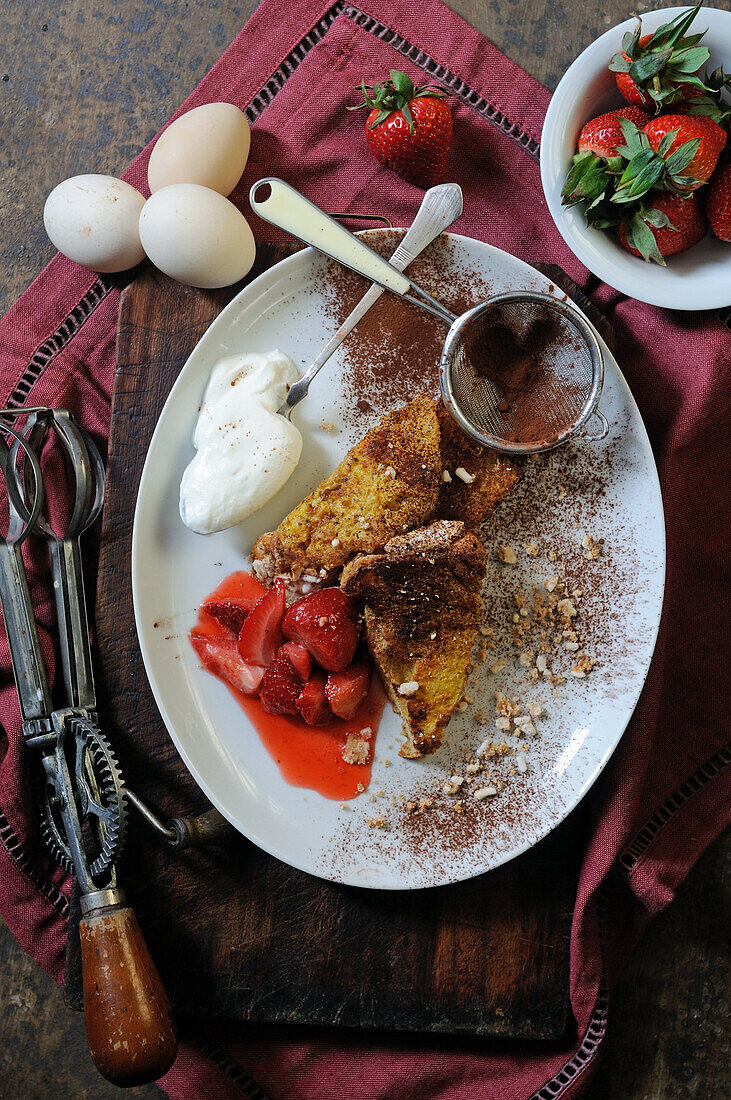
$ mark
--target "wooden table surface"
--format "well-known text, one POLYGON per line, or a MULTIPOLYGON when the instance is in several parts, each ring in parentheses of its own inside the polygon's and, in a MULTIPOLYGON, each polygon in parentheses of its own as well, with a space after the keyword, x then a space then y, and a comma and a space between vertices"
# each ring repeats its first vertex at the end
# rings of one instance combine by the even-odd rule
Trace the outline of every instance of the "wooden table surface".
MULTIPOLYGON (((59 180, 79 172, 119 173, 148 141, 211 66, 257 5, 255 0, 126 0, 121 4, 113 0, 5 0, 1 5, 4 49, 0 55, 0 251, 4 276, 0 282, 0 314, 4 313, 54 252, 41 225, 44 197, 59 180)), ((612 996, 607 1052, 589 1095, 592 1100, 715 1100, 730 1095, 726 991, 727 959, 723 913, 728 913, 728 841, 714 843, 682 886, 674 903, 653 924, 612 996)), ((119 1092, 99 1078, 88 1059, 81 1018, 67 1012, 53 983, 25 956, 0 921, 0 1100, 44 1100, 49 1096, 103 1099, 119 1092)), ((630 0, 605 0, 601 6, 570 0, 558 5, 546 0, 448 0, 450 5, 536 78, 553 89, 568 65, 597 35, 628 16, 630 0)), ((128 1096, 162 1096, 153 1085, 127 1092, 128 1096)), ((731 10, 731 0, 715 0, 715 6, 731 10)), ((639 13, 657 5, 639 3, 634 6, 639 13)))

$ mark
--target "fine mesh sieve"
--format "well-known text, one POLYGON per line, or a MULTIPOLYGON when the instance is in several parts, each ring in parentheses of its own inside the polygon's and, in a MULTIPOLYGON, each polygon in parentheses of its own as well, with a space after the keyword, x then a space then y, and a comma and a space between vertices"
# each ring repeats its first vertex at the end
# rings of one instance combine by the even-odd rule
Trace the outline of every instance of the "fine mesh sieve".
POLYGON ((490 297, 453 321, 445 343, 441 361, 441 387, 444 401, 453 417, 467 433, 484 445, 510 453, 523 454, 553 449, 581 429, 593 414, 600 420, 600 430, 590 439, 601 439, 608 432, 607 420, 596 410, 603 383, 603 357, 596 334, 580 312, 568 301, 538 292, 511 292, 490 297))
POLYGON ((250 190, 250 206, 259 216, 383 287, 440 318, 449 328, 440 363, 440 386, 447 409, 462 429, 484 446, 518 455, 554 449, 581 429, 586 438, 597 440, 608 434, 608 423, 597 407, 603 381, 603 359, 600 344, 590 324, 570 302, 547 293, 513 292, 493 296, 457 317, 423 289, 285 182, 270 176, 255 183, 250 190), (600 422, 600 430, 593 436, 583 427, 593 413, 600 422))

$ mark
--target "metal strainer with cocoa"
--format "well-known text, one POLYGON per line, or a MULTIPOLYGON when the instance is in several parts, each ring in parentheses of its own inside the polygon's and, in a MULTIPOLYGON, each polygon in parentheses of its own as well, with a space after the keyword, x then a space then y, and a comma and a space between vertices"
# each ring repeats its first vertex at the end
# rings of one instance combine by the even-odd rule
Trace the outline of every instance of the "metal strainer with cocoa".
POLYGON ((254 183, 249 195, 252 209, 266 220, 369 279, 440 318, 449 326, 440 361, 440 386, 445 405, 462 429, 484 446, 516 455, 551 450, 582 430, 585 437, 596 441, 608 433, 608 423, 597 407, 603 383, 604 368, 601 346, 592 326, 569 300, 540 292, 518 291, 494 295, 456 317, 423 289, 290 186, 274 177, 254 183), (599 420, 599 430, 592 436, 584 426, 593 415, 599 420), (265 184, 270 193, 262 199, 265 184))

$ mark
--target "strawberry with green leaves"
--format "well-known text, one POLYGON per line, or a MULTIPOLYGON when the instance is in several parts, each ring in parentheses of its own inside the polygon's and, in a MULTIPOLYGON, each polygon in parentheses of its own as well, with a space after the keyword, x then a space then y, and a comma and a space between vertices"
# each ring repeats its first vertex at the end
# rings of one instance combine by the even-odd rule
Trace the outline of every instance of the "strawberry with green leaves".
POLYGON ((635 31, 626 33, 622 41, 623 50, 612 57, 609 67, 614 73, 618 89, 628 102, 658 112, 683 101, 708 95, 711 89, 698 75, 700 69, 709 60, 710 50, 699 44, 705 33, 686 35, 701 6, 700 2, 693 9, 683 12, 670 22, 661 26, 651 34, 641 35, 642 26, 639 17, 635 31))
POLYGON ((370 108, 365 128, 366 138, 371 151, 380 162, 407 180, 425 188, 433 186, 444 178, 452 136, 452 115, 446 100, 447 92, 435 86, 416 87, 407 75, 397 70, 390 70, 390 80, 368 87, 362 82, 360 87, 365 101, 349 110, 356 110, 366 106, 370 108))
MULTIPOLYGON (((670 152, 679 131, 674 130, 662 135, 654 149, 645 130, 640 130, 632 119, 620 115, 617 120, 624 140, 614 146, 611 156, 602 159, 590 152, 580 152, 575 156, 563 190, 563 205, 571 206, 585 201, 587 222, 599 228, 615 227, 627 215, 617 207, 638 202, 652 190, 689 191, 699 182, 688 173, 688 167, 698 154, 701 139, 696 137, 683 142, 670 152)), ((715 126, 708 118, 705 123, 715 126)))
POLYGON ((706 235, 707 223, 700 201, 694 193, 684 196, 668 192, 653 195, 626 220, 621 222, 617 228, 617 236, 620 243, 631 254, 664 266, 665 258, 685 251, 697 244, 706 235))
POLYGON ((703 115, 666 114, 652 120, 643 128, 652 149, 667 159, 671 157, 686 143, 697 140, 698 144, 696 152, 683 171, 690 181, 677 189, 682 190, 695 190, 709 180, 714 170, 719 157, 727 142, 727 135, 723 128, 710 117, 703 115), (669 143, 667 137, 674 135, 669 143))

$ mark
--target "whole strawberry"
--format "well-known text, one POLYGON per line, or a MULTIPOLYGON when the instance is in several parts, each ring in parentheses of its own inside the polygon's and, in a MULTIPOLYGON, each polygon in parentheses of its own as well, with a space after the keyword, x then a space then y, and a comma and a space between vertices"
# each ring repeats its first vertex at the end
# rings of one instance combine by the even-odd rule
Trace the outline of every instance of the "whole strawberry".
POLYGON ((652 149, 667 159, 688 141, 698 140, 697 151, 683 170, 687 183, 677 185, 676 189, 686 191, 695 190, 710 179, 719 157, 727 142, 727 136, 723 128, 709 117, 704 115, 667 114, 654 119, 643 127, 652 149), (676 134, 671 141, 663 140, 672 133, 676 134))
POLYGON ((661 192, 648 197, 641 207, 632 217, 617 226, 617 235, 620 243, 628 252, 664 266, 664 258, 687 250, 699 242, 706 234, 707 224, 703 210, 695 193, 683 196, 669 192, 661 192))
POLYGON ((731 162, 717 168, 710 180, 706 194, 706 211, 710 226, 715 235, 722 241, 731 242, 731 162))
POLYGON ((683 12, 670 22, 661 26, 651 34, 641 35, 641 21, 639 17, 635 31, 624 35, 622 51, 612 57, 608 68, 614 72, 618 89, 628 102, 657 112, 677 103, 707 94, 708 86, 697 74, 710 56, 709 49, 698 44, 706 32, 685 36, 701 6, 700 2, 693 9, 683 12))
POLYGON ((629 119, 639 128, 643 128, 650 120, 650 114, 636 106, 629 106, 605 113, 591 120, 584 125, 579 136, 577 147, 579 153, 590 152, 603 159, 607 159, 614 154, 618 145, 624 144, 624 136, 620 122, 621 118, 629 119))
POLYGON ((355 110, 367 105, 370 109, 365 128, 367 142, 372 152, 380 162, 407 180, 425 188, 433 186, 444 178, 452 136, 452 116, 443 89, 429 85, 417 88, 406 74, 397 70, 390 70, 390 79, 371 88, 361 83, 364 103, 348 109, 355 110))

